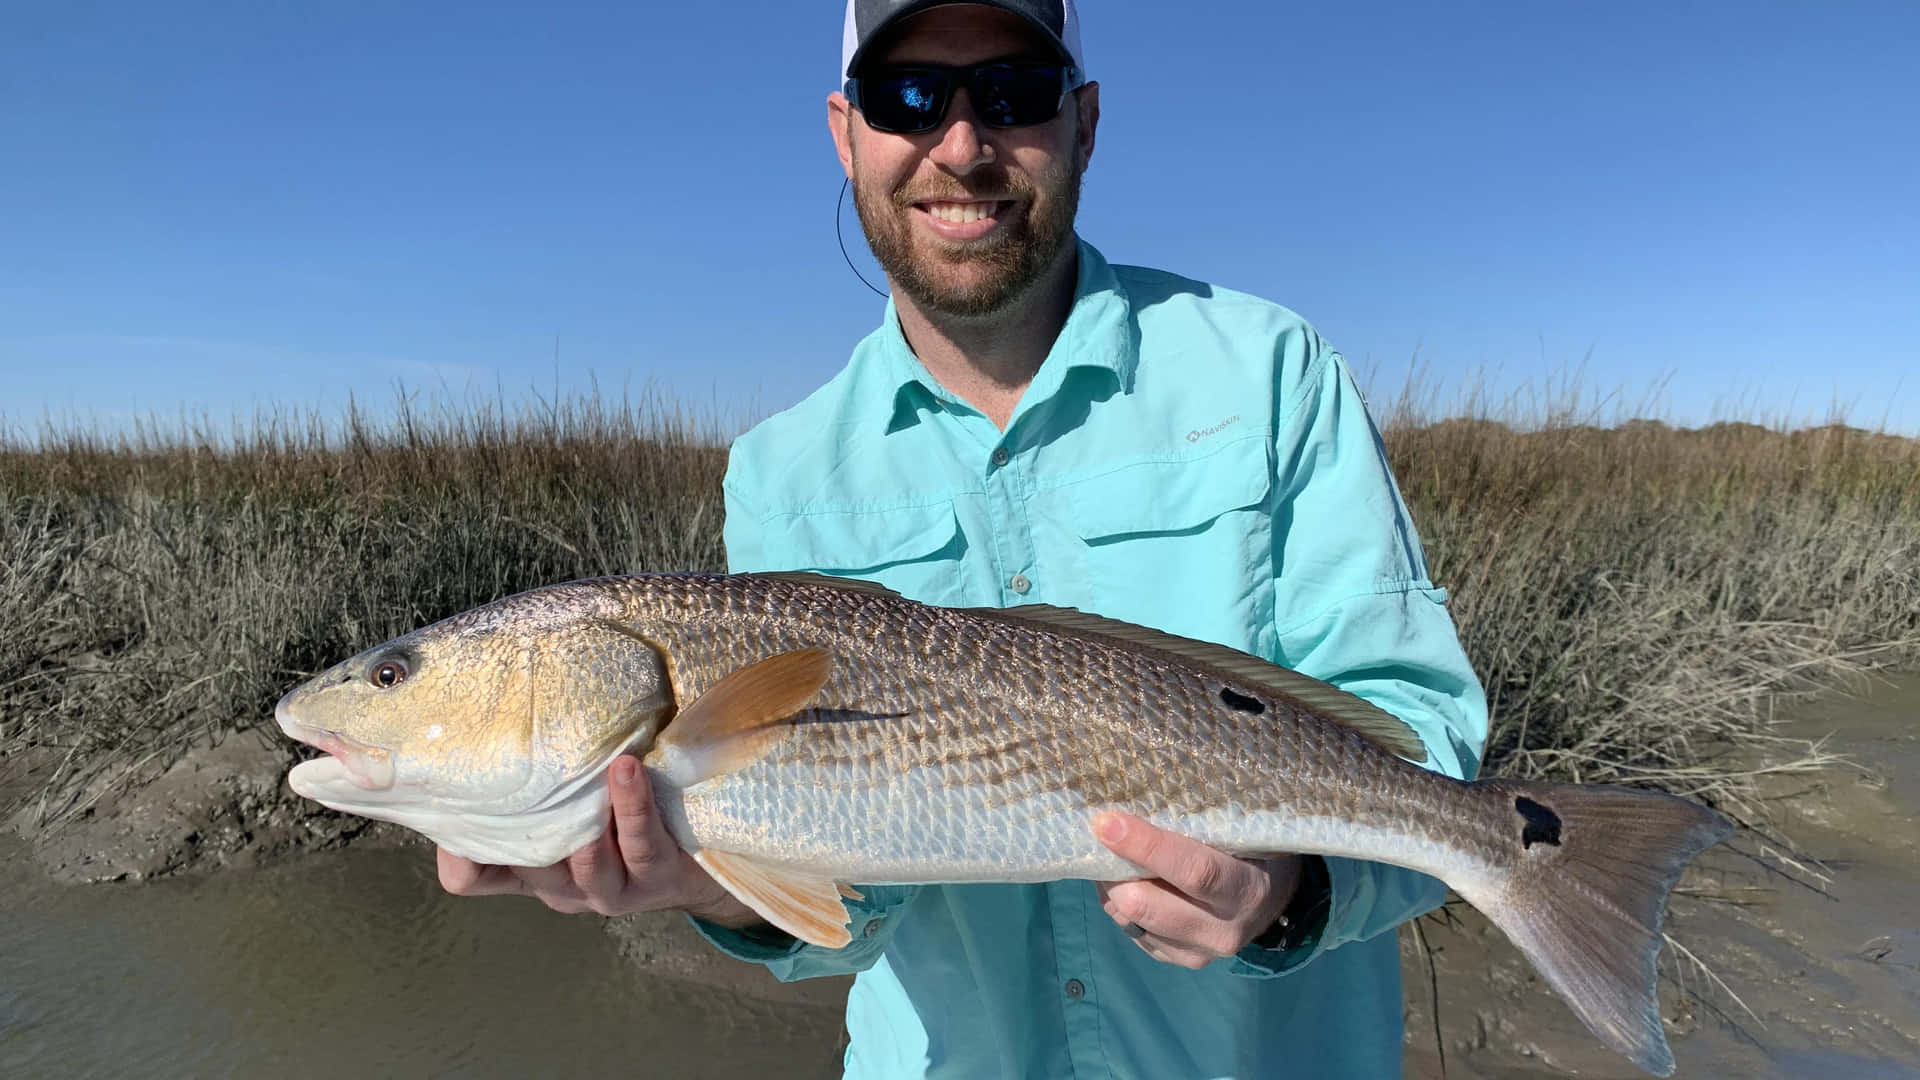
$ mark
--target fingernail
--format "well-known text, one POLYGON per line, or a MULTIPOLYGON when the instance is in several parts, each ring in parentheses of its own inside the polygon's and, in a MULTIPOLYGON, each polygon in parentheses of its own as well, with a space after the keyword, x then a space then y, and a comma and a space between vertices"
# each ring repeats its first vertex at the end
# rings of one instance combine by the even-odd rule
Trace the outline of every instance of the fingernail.
POLYGON ((637 763, 630 757, 623 757, 614 764, 612 771, 613 782, 620 787, 628 787, 632 786, 636 777, 637 763))
POLYGON ((1127 831, 1127 825, 1124 819, 1116 814, 1109 814, 1104 816, 1096 822, 1096 830, 1101 839, 1110 843, 1115 843, 1124 839, 1127 831))

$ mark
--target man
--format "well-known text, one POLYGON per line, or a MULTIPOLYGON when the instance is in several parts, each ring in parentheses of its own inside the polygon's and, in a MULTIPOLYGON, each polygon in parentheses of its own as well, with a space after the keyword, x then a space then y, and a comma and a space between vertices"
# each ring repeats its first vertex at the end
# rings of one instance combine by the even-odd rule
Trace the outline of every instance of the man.
MULTIPOLYGON (((843 54, 847 91, 828 97, 828 123, 868 238, 894 289, 883 323, 828 385, 735 443, 726 482, 728 555, 733 570, 808 570, 873 579, 926 603, 974 606, 1041 602, 1080 608, 1257 653, 1365 696, 1410 722, 1437 768, 1470 775, 1485 738, 1486 711, 1345 363, 1288 310, 1159 271, 1113 266, 1073 233, 1081 177, 1094 152, 1100 88, 1086 79, 1071 0, 945 3, 849 0, 843 54)), ((789 979, 857 971, 848 1005, 849 1077, 1388 1077, 1400 1074, 1401 1008, 1394 926, 1441 901, 1438 882, 1397 868, 1330 858, 1237 859, 1122 815, 1091 822, 1108 846, 1153 876, 1136 882, 867 888, 848 906, 855 941, 840 951, 806 946, 760 922, 672 845, 653 812, 645 779, 629 758, 613 767, 614 826, 600 842, 554 868, 514 871, 441 856, 442 881, 454 893, 524 892, 562 911, 688 910, 716 946, 789 979)))

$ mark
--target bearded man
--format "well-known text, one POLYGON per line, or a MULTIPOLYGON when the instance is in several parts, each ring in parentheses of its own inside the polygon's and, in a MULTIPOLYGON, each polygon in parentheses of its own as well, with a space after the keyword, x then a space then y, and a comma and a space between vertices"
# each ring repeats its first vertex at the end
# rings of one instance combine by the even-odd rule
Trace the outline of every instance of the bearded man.
MULTIPOLYGON (((1485 741, 1486 708, 1345 362, 1294 314, 1269 302, 1156 270, 1112 265, 1073 231, 1082 177, 1093 156, 1100 87, 1087 79, 1072 0, 848 0, 841 91, 828 96, 828 125, 868 240, 893 289, 882 323, 824 388, 736 441, 725 482, 727 555, 733 571, 806 570, 875 580, 919 601, 952 606, 1058 604, 1228 645, 1318 677, 1388 709, 1420 733, 1432 767, 1468 778, 1485 741)), ((1399 1076, 1402 1017, 1395 926, 1439 904, 1444 887, 1414 871, 1330 857, 1236 858, 1122 815, 1102 820, 1101 841, 1151 876, 1123 883, 1064 881, 1033 885, 862 886, 848 905, 854 942, 835 951, 804 944, 763 923, 674 846, 655 813, 644 773, 630 757, 612 767, 613 829, 567 862, 540 870, 484 867, 441 853, 442 884, 455 893, 526 892, 563 911, 686 910, 717 947, 790 979, 857 972, 848 1003, 848 1077, 1244 1077, 1381 1078, 1399 1076)))

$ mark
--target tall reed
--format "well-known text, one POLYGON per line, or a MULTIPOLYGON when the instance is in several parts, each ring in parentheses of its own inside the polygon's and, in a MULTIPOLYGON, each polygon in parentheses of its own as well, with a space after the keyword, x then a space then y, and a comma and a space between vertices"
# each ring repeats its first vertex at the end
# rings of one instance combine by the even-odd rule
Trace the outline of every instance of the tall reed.
POLYGON ((35 444, 0 448, 0 650, 0 755, 34 746, 62 755, 48 812, 57 817, 89 778, 160 768, 198 739, 265 721, 276 698, 304 675, 416 625, 540 583, 621 572, 721 566, 719 481, 726 455, 712 428, 656 399, 634 402, 587 397, 508 410, 496 405, 422 411, 406 405, 379 423, 357 410, 337 422, 317 415, 271 415, 223 432, 202 424, 109 437, 83 430, 43 430, 35 444))
POLYGON ((1603 429, 1564 421, 1524 431, 1498 422, 1471 419, 1391 426, 1386 442, 1425 542, 1435 577, 1452 588, 1454 617, 1495 709, 1488 765, 1512 774, 1596 781, 1641 781, 1683 792, 1709 792, 1748 812, 1732 751, 1766 742, 1776 695, 1831 686, 1848 676, 1920 655, 1920 442, 1838 426, 1785 432, 1734 422, 1689 431, 1641 420, 1603 429))
MULTIPOLYGON (((274 414, 226 429, 193 423, 113 435, 60 426, 0 446, 0 756, 33 747, 61 756, 47 813, 57 817, 89 778, 158 769, 197 740, 265 721, 275 698, 303 675, 410 627, 532 585, 614 572, 719 568, 723 439, 668 403, 587 397, 565 401, 423 409, 405 400, 387 417, 274 414)), ((1920 657, 1920 442, 1838 427, 1788 432, 1739 423, 1686 431, 1648 420, 1598 428, 1564 412, 1523 426, 1481 414, 1431 422, 1402 407, 1387 422, 1388 451, 1464 639, 1493 699, 1495 725, 1486 768, 1525 775, 1646 783, 1707 796, 1741 814, 1747 789, 1732 750, 1767 742, 1772 695, 1831 684, 1846 673, 1920 657)))

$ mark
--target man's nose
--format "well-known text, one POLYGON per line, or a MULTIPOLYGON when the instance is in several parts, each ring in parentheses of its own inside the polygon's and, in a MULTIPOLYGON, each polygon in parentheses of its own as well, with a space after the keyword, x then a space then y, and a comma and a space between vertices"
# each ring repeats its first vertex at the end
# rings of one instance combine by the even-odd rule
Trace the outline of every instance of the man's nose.
POLYGON ((979 166, 994 161, 997 152, 993 144, 984 137, 982 126, 971 108, 965 88, 956 88, 941 130, 939 139, 930 155, 934 162, 957 174, 964 175, 979 166))

